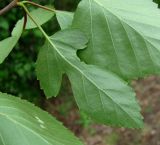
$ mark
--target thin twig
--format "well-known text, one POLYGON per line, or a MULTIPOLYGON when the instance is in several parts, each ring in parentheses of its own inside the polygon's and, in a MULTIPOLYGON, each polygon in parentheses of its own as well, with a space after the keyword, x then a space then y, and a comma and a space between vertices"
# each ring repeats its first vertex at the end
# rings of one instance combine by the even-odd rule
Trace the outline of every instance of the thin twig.
POLYGON ((8 4, 8 5, 1 10, 0 11, 0 15, 2 15, 9 11, 11 9, 17 6, 17 2, 19 2, 17 0, 13 0, 12 2, 8 4))
POLYGON ((24 18, 23 27, 23 31, 25 29, 27 22, 27 14, 24 10, 24 18))
POLYGON ((25 4, 30 4, 37 7, 47 10, 53 12, 55 12, 55 10, 51 8, 44 6, 38 4, 31 1, 21 1, 23 2, 19 2, 25 4))
POLYGON ((27 8, 24 4, 25 3, 20 2, 18 3, 17 4, 17 5, 22 7, 30 18, 36 26, 37 26, 44 36, 44 37, 50 41, 49 38, 49 37, 43 29, 36 21, 32 16, 27 8))

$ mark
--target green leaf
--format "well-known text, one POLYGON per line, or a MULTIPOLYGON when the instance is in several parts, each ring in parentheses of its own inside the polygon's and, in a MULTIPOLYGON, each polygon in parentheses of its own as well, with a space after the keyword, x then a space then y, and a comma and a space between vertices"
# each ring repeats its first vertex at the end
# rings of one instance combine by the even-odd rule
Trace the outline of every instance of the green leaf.
POLYGON ((98 122, 115 126, 121 126, 139 128, 143 126, 142 119, 140 113, 140 109, 135 99, 135 94, 130 87, 127 86, 127 83, 122 80, 114 74, 108 71, 99 68, 95 66, 87 65, 79 60, 76 54, 77 50, 85 48, 85 44, 88 42, 83 33, 76 30, 64 30, 62 31, 47 39, 46 43, 40 51, 37 63, 37 74, 40 81, 41 85, 47 95, 57 92, 57 87, 52 87, 53 85, 57 85, 60 79, 56 79, 64 73, 67 74, 71 82, 75 98, 78 105, 81 110, 85 112, 98 122), (47 94, 46 92, 51 92, 47 94))
POLYGON ((160 55, 160 11, 157 7, 157 5, 150 0, 138 0, 134 1, 126 0, 82 0, 79 5, 74 18, 73 24, 73 28, 77 28, 83 31, 87 35, 90 40, 88 48, 79 52, 80 58, 87 63, 96 65, 102 67, 115 73, 127 80, 152 74, 160 74, 160 65, 159 61, 160 55))
MULTIPOLYGON (((31 12, 31 14, 35 21, 40 25, 42 25, 51 19, 55 14, 54 12, 49 11, 39 8, 37 9, 35 9, 35 10, 31 12)), ((37 28, 37 27, 33 21, 28 17, 27 19, 29 20, 27 20, 26 29, 30 29, 37 28)))
MULTIPOLYGON (((22 33, 23 27, 23 19, 21 20, 19 20, 16 25, 12 32, 11 37, 5 39, 1 41, 0 42, 0 64, 2 63, 12 50, 14 48, 18 41, 22 33)), ((41 25, 47 22, 47 21, 53 17, 54 13, 52 12, 43 10, 39 8, 40 9, 33 10, 31 13, 31 14, 36 21, 41 25)), ((26 25, 26 29, 32 29, 37 27, 28 16, 27 24, 26 25)))
MULTIPOLYGON (((55 50, 54 50, 52 42, 51 43, 51 44, 47 41, 40 51, 38 57, 36 70, 38 79, 40 80, 40 85, 41 87, 44 91, 47 97, 49 98, 53 96, 57 96, 60 89, 62 79, 62 75, 64 72, 60 63, 61 59, 55 50)), ((59 35, 58 34, 57 39, 61 39, 65 44, 68 44, 75 47, 77 49, 84 48, 85 46, 86 41, 87 43, 86 36, 85 38, 78 30, 78 34, 80 33, 80 36, 76 35, 77 33, 77 31, 66 31, 69 32, 64 34, 66 35, 59 35)))
POLYGON ((10 35, 12 36, 1 41, 0 42, 0 64, 2 63, 12 50, 17 43, 17 42, 19 39, 22 33, 23 25, 23 21, 22 20, 18 21, 18 22, 13 30, 12 34, 10 35))
POLYGON ((69 131, 59 122, 54 118, 45 112, 36 107, 30 103, 23 100, 23 101, 18 98, 2 93, 0 93, 0 141, 1 145, 54 145, 82 145, 82 143, 69 131))
POLYGON ((72 25, 72 22, 74 14, 72 12, 62 11, 57 10, 56 12, 56 16, 59 24, 62 30, 68 28, 72 25))
POLYGON ((57 55, 53 49, 50 45, 51 44, 46 43, 41 49, 41 51, 39 53, 37 61, 37 65, 36 69, 37 75, 38 80, 40 80, 40 85, 44 92, 48 98, 55 96, 57 96, 59 92, 61 85, 63 71, 62 71, 60 66, 59 65, 59 60, 57 56, 57 55))

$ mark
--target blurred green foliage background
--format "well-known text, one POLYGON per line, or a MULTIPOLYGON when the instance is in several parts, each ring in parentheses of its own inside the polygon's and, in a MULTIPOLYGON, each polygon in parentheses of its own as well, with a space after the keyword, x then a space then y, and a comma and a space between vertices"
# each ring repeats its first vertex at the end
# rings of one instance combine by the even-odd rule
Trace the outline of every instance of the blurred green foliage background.
POLYGON ((160 8, 160 0, 152 0, 157 3, 159 8, 160 8))

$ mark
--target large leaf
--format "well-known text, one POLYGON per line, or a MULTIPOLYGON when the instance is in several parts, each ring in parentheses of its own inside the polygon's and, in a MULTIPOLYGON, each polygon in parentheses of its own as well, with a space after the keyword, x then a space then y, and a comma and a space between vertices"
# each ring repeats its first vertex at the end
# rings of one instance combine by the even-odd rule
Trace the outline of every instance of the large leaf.
POLYGON ((140 109, 135 99, 135 95, 131 88, 127 86, 127 83, 122 80, 117 76, 112 73, 99 68, 95 66, 86 65, 86 64, 80 61, 76 54, 77 50, 85 47, 87 40, 82 33, 76 30, 66 30, 58 33, 48 39, 46 43, 40 51, 37 63, 37 74, 42 86, 47 96, 51 96, 58 93, 61 78, 63 73, 67 74, 71 82, 76 101, 80 109, 85 112, 89 115, 95 120, 101 123, 117 126, 134 127, 142 127, 142 118, 140 114, 140 109))
MULTIPOLYGON (((22 33, 23 27, 23 19, 21 20, 19 20, 16 25, 12 32, 11 37, 5 39, 1 41, 0 42, 0 64, 2 63, 12 50, 17 43, 22 33)), ((43 10, 39 8, 40 9, 33 10, 31 13, 32 17, 41 25, 45 23, 50 19, 52 18, 54 14, 53 12, 48 12, 50 11, 43 10)), ((32 21, 28 16, 27 20, 26 29, 32 29, 37 27, 35 25, 32 21)))
POLYGON ((57 10, 56 12, 56 16, 59 24, 62 30, 68 28, 72 25, 73 17, 74 14, 72 12, 62 11, 57 10))
POLYGON ((50 116, 50 115, 29 103, 23 100, 23 101, 18 98, 13 97, 13 96, 2 93, 0 93, 0 144, 3 145, 56 145, 82 145, 82 143, 69 131, 59 122, 54 118, 50 116))
POLYGON ((160 55, 160 11, 157 7, 157 5, 150 0, 133 0, 135 1, 127 0, 83 0, 79 5, 74 18, 73 27, 81 29, 88 37, 90 41, 87 49, 79 52, 81 59, 90 64, 94 64, 100 66, 117 74, 125 79, 133 79, 138 77, 142 77, 146 75, 153 74, 160 74, 160 65, 159 61, 160 55))

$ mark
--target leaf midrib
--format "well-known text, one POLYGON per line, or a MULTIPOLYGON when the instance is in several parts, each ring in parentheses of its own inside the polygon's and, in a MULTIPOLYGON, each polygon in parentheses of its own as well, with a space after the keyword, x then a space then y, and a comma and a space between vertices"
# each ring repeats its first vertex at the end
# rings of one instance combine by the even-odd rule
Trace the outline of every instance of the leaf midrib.
POLYGON ((3 144, 3 145, 7 145, 6 144, 1 133, 0 132, 0 137, 3 144))
MULTIPOLYGON (((127 22, 126 20, 122 18, 118 15, 117 15, 114 13, 109 9, 107 9, 102 5, 95 0, 92 0, 99 5, 99 6, 104 8, 104 9, 108 11, 118 18, 121 20, 119 21, 122 21, 127 25, 136 31, 136 33, 137 33, 145 40, 153 46, 153 45, 149 40, 144 37, 146 36, 143 36, 143 33, 139 31, 136 30, 133 26, 128 23, 127 22)), ((90 1, 91 0, 89 0, 89 1, 90 1)), ((153 37, 153 39, 154 39, 154 38, 153 37)))
MULTIPOLYGON (((31 132, 37 136, 39 137, 45 142, 49 145, 53 145, 51 144, 44 138, 39 134, 33 130, 32 130, 26 126, 25 126, 19 122, 10 117, 10 116, 0 112, 0 116, 3 116, 7 119, 15 124, 16 124, 27 130, 31 132)), ((63 144, 62 143, 62 145, 63 145, 63 144)))
MULTIPOLYGON (((15 121, 16 125, 18 123, 21 124, 19 121, 15 120, 17 118, 21 119, 23 122, 23 120, 27 122, 32 124, 33 123, 29 121, 24 118, 14 115, 6 114, 4 114, 10 118, 15 121), (15 119, 13 119, 14 117, 15 119), (9 116, 10 116, 11 117, 9 117, 9 116), (17 123, 16 123, 16 122, 17 122, 17 123)), ((4 106, 0 106, 0 108, 8 108, 12 110, 13 109, 15 109, 21 112, 21 113, 25 113, 28 117, 28 114, 27 113, 22 111, 23 110, 18 110, 17 108, 13 107, 4 106)), ((57 142, 56 139, 57 138, 54 138, 54 142, 57 142)), ((49 138, 49 136, 46 136, 46 138, 49 138)), ((3 114, 5 113, 0 113, 0 115, 3 114)), ((36 131, 33 132, 38 133, 36 131)), ((23 123, 22 125, 24 126, 23 123)), ((28 126, 27 128, 29 129, 28 126)), ((60 144, 59 141, 58 143, 60 144)), ((39 136, 41 136, 40 134, 39 136)), ((61 145, 63 145, 62 143, 61 145)), ((7 118, 7 117, 6 116, 6 118, 7 118)), ((33 125, 34 127, 34 124, 33 125)), ((51 136, 50 135, 50 137, 51 137, 51 136)))
MULTIPOLYGON (((95 0, 92 0, 93 1, 98 5, 104 9, 109 12, 116 17, 121 21, 121 24, 123 22, 130 27, 138 34, 144 39, 144 42, 146 46, 146 48, 148 52, 148 54, 151 60, 154 67, 154 72, 156 75, 156 68, 155 70, 156 67, 152 57, 150 54, 150 52, 147 46, 146 42, 147 42, 159 51, 145 36, 143 36, 144 34, 142 32, 138 31, 124 19, 122 18, 118 15, 114 13, 108 8, 109 9, 106 8, 101 4, 95 0)), ((88 0, 90 1, 92 1, 90 0, 88 0)), ((154 37, 153 39, 155 39, 154 37)))
MULTIPOLYGON (((52 39, 54 42, 54 39, 50 38, 48 37, 50 41, 49 40, 50 43, 57 52, 64 60, 65 61, 71 66, 77 70, 81 73, 81 75, 85 76, 85 78, 95 86, 98 90, 99 91, 101 91, 108 97, 112 100, 113 103, 114 101, 114 105, 115 103, 118 107, 119 105, 119 108, 125 112, 129 118, 130 118, 135 122, 136 125, 137 123, 134 118, 132 118, 133 117, 121 107, 121 105, 116 102, 112 99, 113 98, 106 94, 108 93, 106 92, 102 89, 98 87, 94 81, 94 80, 89 79, 89 77, 84 73, 82 72, 84 71, 82 71, 77 67, 74 65, 69 61, 64 57, 66 56, 63 56, 56 46, 55 46, 51 40, 52 39)), ((100 104, 103 106, 103 103, 100 104)), ((100 99, 101 99, 101 98, 99 95, 100 99)), ((67 45, 69 44, 64 44, 67 45)), ((63 43, 62 41, 61 43, 63 43)))

